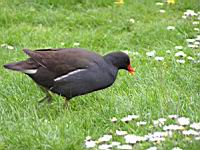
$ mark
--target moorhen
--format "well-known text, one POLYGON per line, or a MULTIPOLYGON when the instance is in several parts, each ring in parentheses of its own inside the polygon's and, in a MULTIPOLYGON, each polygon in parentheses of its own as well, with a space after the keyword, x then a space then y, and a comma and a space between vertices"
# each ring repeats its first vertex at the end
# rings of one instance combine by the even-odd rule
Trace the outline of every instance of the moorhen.
POLYGON ((85 94, 102 89, 106 88, 112 85, 116 78, 119 69, 124 69, 128 71, 132 74, 134 73, 134 69, 131 67, 130 62, 129 56, 125 53, 121 52, 113 52, 108 54, 103 57, 93 52, 84 49, 74 48, 61 48, 59 49, 41 49, 33 51, 26 49, 23 50, 30 58, 24 61, 17 62, 4 65, 5 68, 25 73, 35 81, 41 88, 46 94, 46 97, 41 100, 40 102, 44 101, 46 98, 49 103, 52 99, 50 94, 48 91, 58 94, 66 98, 65 103, 73 97, 85 94))

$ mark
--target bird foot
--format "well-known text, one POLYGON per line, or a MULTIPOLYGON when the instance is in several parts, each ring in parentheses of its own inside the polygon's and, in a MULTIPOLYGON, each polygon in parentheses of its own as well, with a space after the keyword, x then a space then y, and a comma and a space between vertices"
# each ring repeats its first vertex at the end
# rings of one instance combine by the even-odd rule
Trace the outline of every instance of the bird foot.
POLYGON ((68 107, 68 102, 67 98, 65 98, 64 107, 66 110, 68 107))
POLYGON ((39 103, 42 103, 46 101, 50 104, 52 101, 52 97, 48 96, 46 96, 40 100, 39 103))

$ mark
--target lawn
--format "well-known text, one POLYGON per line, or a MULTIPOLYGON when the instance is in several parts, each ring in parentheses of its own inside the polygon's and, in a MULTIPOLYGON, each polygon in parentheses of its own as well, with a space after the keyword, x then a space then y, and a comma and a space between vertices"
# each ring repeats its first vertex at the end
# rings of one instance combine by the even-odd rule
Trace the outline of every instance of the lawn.
MULTIPOLYGON (((196 122, 200 122, 200 48, 197 43, 195 48, 190 48, 192 44, 188 47, 186 39, 193 39, 200 35, 200 24, 194 22, 200 22, 197 16, 182 18, 186 10, 190 9, 197 13, 200 9, 200 5, 199 0, 179 0, 173 5, 164 4, 163 6, 156 5, 157 0, 126 0, 122 6, 117 6, 113 0, 28 0, 1 0, 0 3, 0 66, 0 149, 31 149, 74 150, 86 149, 84 140, 87 136, 91 136, 92 140, 96 140, 106 134, 112 135, 112 141, 117 141, 125 144, 123 136, 116 135, 116 130, 122 130, 132 134, 143 136, 156 131, 163 131, 163 125, 178 124, 175 120, 168 118, 168 115, 176 114, 182 117, 186 117, 190 119, 190 123, 196 122), (19 61, 28 58, 21 49, 26 48, 34 49, 43 48, 58 48, 60 47, 78 47, 85 48, 103 55, 111 51, 127 51, 131 59, 131 64, 136 70, 134 77, 124 71, 120 71, 116 81, 112 87, 86 95, 74 98, 70 101, 67 109, 63 108, 64 101, 63 97, 53 94, 53 104, 44 103, 39 105, 38 101, 45 95, 29 77, 21 73, 5 70, 1 65, 11 62, 19 61), (132 114, 139 115, 139 118, 126 123, 119 119, 132 114), (157 120, 159 118, 167 118, 166 122, 158 127, 153 124, 153 120, 157 120), (188 56, 181 58, 175 57, 175 53, 182 51, 188 56), (137 121, 146 121, 147 124, 143 126, 136 126, 137 121), (155 60, 155 56, 160 56, 165 58, 161 61, 155 60), (147 56, 148 52, 156 51, 153 57, 147 56), (114 116, 119 120, 115 123, 110 121, 114 116), (167 30, 167 26, 174 26, 175 30, 167 30), (185 60, 185 63, 180 64, 176 60, 185 60), (161 13, 160 10, 165 10, 165 13, 161 13), (188 59, 190 55, 194 60, 188 59)), ((147 149, 153 146, 159 149, 170 150, 175 147, 178 147, 185 150, 198 150, 200 147, 200 141, 196 139, 194 135, 184 136, 181 131, 174 131, 172 136, 165 138, 165 141, 158 142, 145 141, 133 145, 133 149, 147 149)), ((103 144, 97 141, 95 149, 98 149, 98 145, 103 144)), ((183 130, 189 130, 190 128, 188 124, 183 130)))

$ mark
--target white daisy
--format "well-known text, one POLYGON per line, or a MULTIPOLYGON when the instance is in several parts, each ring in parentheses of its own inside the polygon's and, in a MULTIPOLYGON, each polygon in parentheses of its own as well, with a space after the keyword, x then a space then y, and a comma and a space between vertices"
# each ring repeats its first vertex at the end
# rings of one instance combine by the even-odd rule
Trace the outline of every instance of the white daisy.
POLYGON ((163 123, 167 120, 163 120, 166 118, 160 118, 157 120, 153 120, 153 123, 154 127, 158 127, 158 126, 160 127, 165 124, 163 123))
POLYGON ((7 44, 1 44, 1 47, 7 47, 7 44))
POLYGON ((160 122, 157 120, 153 120, 153 123, 154 127, 161 126, 160 122))
POLYGON ((194 32, 195 31, 199 32, 200 30, 199 28, 194 28, 194 32))
POLYGON ((154 142, 160 142, 165 141, 165 138, 163 137, 153 137, 155 138, 150 138, 149 141, 154 142))
POLYGON ((143 126, 147 124, 147 122, 143 121, 138 122, 136 123, 138 127, 139 126, 143 126))
POLYGON ((12 50, 14 49, 14 47, 9 45, 7 45, 7 49, 12 50))
POLYGON ((127 131, 124 131, 116 130, 116 135, 123 136, 128 134, 127 131))
POLYGON ((154 132, 153 135, 153 137, 166 137, 167 135, 167 133, 165 132, 154 132))
POLYGON ((139 118, 139 116, 137 115, 128 115, 128 116, 121 119, 122 122, 128 122, 135 119, 139 118))
POLYGON ((182 131, 182 134, 186 136, 192 135, 196 136, 200 135, 197 131, 190 129, 191 130, 186 130, 182 131))
POLYGON ((134 135, 127 135, 123 138, 125 138, 126 143, 134 144, 137 143, 138 139, 138 137, 134 135))
POLYGON ((100 137, 98 140, 98 142, 106 142, 111 140, 112 139, 112 135, 103 135, 103 137, 100 137))
POLYGON ((198 61, 195 61, 193 62, 197 64, 200 63, 200 60, 196 60, 198 61))
POLYGON ((168 118, 173 119, 179 118, 178 117, 178 115, 168 115, 168 118))
POLYGON ((72 45, 74 46, 75 46, 75 47, 80 45, 80 43, 76 42, 72 45))
POLYGON ((139 117, 139 115, 128 115, 127 117, 134 119, 138 119, 139 117))
POLYGON ((200 42, 200 35, 198 35, 195 40, 200 42))
POLYGON ((183 49, 183 46, 175 46, 175 49, 179 50, 183 49))
POLYGON ((133 144, 134 144, 140 141, 144 141, 147 139, 145 138, 140 136, 132 135, 134 134, 131 134, 124 136, 124 138, 126 142, 126 143, 133 144))
POLYGON ((191 24, 196 25, 200 24, 199 23, 199 21, 195 21, 191 24))
POLYGON ((135 20, 133 19, 128 20, 132 23, 135 23, 135 20))
POLYGON ((164 124, 166 120, 165 118, 160 118, 157 120, 161 123, 160 124, 164 125, 164 124))
POLYGON ((194 10, 186 10, 188 11, 184 12, 184 15, 188 17, 197 16, 197 13, 194 12, 194 10))
POLYGON ((99 145, 98 149, 99 147, 99 150, 107 150, 112 147, 112 145, 104 144, 100 145, 99 145))
POLYGON ((187 59, 191 61, 195 59, 194 58, 190 56, 188 56, 187 59))
POLYGON ((164 59, 164 57, 160 57, 159 56, 155 57, 155 60, 159 61, 163 61, 164 59))
POLYGON ((190 119, 185 117, 180 117, 182 118, 177 118, 177 122, 182 126, 185 126, 190 124, 190 119))
POLYGON ((160 13, 165 13, 167 11, 163 10, 160 10, 160 13))
POLYGON ((91 136, 87 136, 85 140, 86 141, 87 141, 91 140, 91 136))
POLYGON ((156 53, 156 51, 154 49, 153 51, 147 52, 146 51, 146 55, 150 57, 154 57, 156 53))
POLYGON ((169 54, 172 52, 169 50, 167 50, 166 53, 169 54))
POLYGON ((183 64, 185 63, 185 60, 176 60, 178 63, 183 64))
POLYGON ((86 148, 92 148, 96 146, 96 142, 94 141, 86 141, 85 144, 86 148))
POLYGON ((167 30, 175 30, 175 27, 173 26, 169 26, 168 25, 167 30))
POLYGON ((200 42, 199 41, 195 41, 194 44, 194 45, 198 45, 196 46, 200 45, 200 42))
POLYGON ((174 147, 174 148, 171 149, 173 150, 182 150, 182 149, 178 147, 174 147))
POLYGON ((175 53, 175 57, 186 57, 187 55, 182 51, 178 51, 180 52, 175 53))
POLYGON ((157 2, 156 5, 159 6, 163 6, 163 3, 161 2, 157 2))
POLYGON ((188 44, 188 47, 191 48, 198 48, 198 46, 193 44, 188 44))
POLYGON ((171 131, 166 131, 167 136, 171 138, 173 137, 173 132, 171 131))
POLYGON ((200 140, 200 136, 196 137, 195 136, 195 140, 200 140))
POLYGON ((132 118, 127 117, 123 117, 121 120, 123 122, 127 122, 125 123, 132 121, 132 118))
POLYGON ((192 128, 196 130, 200 130, 200 122, 198 123, 193 123, 189 126, 192 128))
POLYGON ((187 39, 185 40, 189 43, 191 43, 195 42, 195 39, 187 39))
POLYGON ((166 132, 155 132, 151 134, 149 134, 149 138, 161 137, 165 137, 169 134, 166 132))
POLYGON ((175 125, 171 124, 173 125, 164 126, 163 129, 165 131, 171 131, 180 130, 184 130, 184 127, 183 126, 175 125))
POLYGON ((187 19, 187 16, 182 16, 183 19, 187 19))
POLYGON ((117 149, 130 150, 132 150, 132 146, 130 145, 120 145, 116 147, 118 148, 117 149))
POLYGON ((116 121, 117 123, 117 119, 118 118, 115 117, 111 118, 111 122, 115 123, 116 121))

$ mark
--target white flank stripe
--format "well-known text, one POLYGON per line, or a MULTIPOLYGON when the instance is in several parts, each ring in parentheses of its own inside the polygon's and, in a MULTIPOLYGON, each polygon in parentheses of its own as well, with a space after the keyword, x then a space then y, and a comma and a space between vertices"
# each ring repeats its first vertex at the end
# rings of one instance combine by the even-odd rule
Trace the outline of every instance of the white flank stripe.
POLYGON ((28 74, 35 74, 37 71, 37 69, 30 69, 26 70, 24 70, 20 71, 28 74))
POLYGON ((77 70, 67 73, 69 74, 63 75, 54 79, 54 81, 58 81, 69 76, 77 73, 83 71, 87 70, 85 69, 77 69, 77 70))

